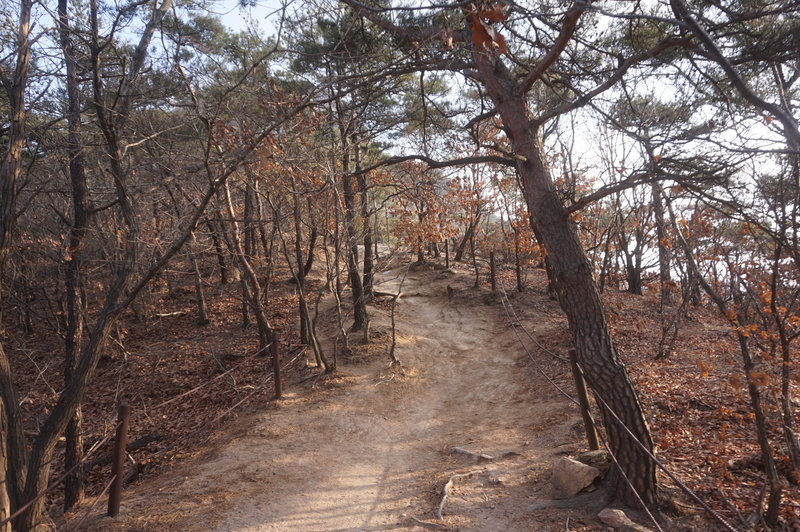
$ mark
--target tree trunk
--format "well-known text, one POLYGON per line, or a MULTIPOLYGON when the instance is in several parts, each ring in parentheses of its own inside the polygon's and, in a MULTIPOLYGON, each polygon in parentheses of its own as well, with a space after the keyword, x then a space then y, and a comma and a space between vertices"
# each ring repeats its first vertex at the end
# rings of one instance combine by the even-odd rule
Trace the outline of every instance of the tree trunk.
MULTIPOLYGON (((7 478, 8 464, 8 459, 6 441, 5 435, 8 434, 8 427, 6 421, 6 416, 3 408, 2 401, 0 401, 0 523, 9 518, 11 514, 11 502, 8 493, 7 487, 12 481, 7 478)), ((11 528, 10 522, 0 526, 0 532, 13 532, 11 528)))
POLYGON ((524 293, 524 286, 522 274, 522 263, 520 249, 520 239, 519 230, 516 228, 513 229, 514 235, 514 244, 515 264, 516 286, 519 293, 524 293))
POLYGON ((468 243, 472 237, 478 222, 476 219, 475 221, 468 226, 462 239, 460 243, 457 247, 453 259, 456 262, 461 262, 468 243))
POLYGON ((250 311, 249 311, 251 303, 250 299, 250 294, 247 283, 247 275, 240 275, 241 302, 242 329, 246 329, 251 325, 250 315, 250 311))
POLYGON ((363 270, 363 283, 364 297, 368 298, 372 297, 373 290, 374 266, 372 241, 373 239, 368 200, 368 188, 366 180, 366 176, 362 171, 362 160, 361 162, 362 149, 359 142, 355 144, 355 167, 360 197, 360 214, 364 233, 363 238, 364 249, 363 270))
MULTIPOLYGON (((67 143, 73 214, 68 243, 65 271, 66 322, 64 375, 65 383, 69 382, 76 364, 83 334, 82 267, 83 242, 89 220, 89 195, 80 136, 81 122, 81 96, 78 75, 79 68, 69 26, 68 0, 59 0, 58 5, 60 43, 64 57, 66 77, 68 134, 67 143)), ((68 511, 84 497, 83 467, 79 466, 83 457, 82 412, 79 405, 66 430, 65 470, 77 469, 64 480, 64 511, 68 511)))
MULTIPOLYGON (((368 318, 365 302, 363 283, 359 269, 358 237, 356 232, 355 215, 355 201, 354 177, 350 170, 350 142, 345 140, 343 150, 343 187, 345 224, 348 244, 347 253, 347 263, 353 303, 353 317, 354 321, 351 327, 351 331, 361 331, 366 325, 368 318)), ((348 135, 343 130, 343 140, 348 135)))
POLYGON ((225 259, 222 244, 217 230, 212 223, 207 217, 205 222, 210 234, 220 270, 220 284, 224 285, 228 283, 228 268, 225 259))
POLYGON ((300 323, 300 340, 302 344, 311 345, 309 328, 310 320, 308 314, 308 308, 305 301, 305 273, 303 253, 302 230, 302 220, 301 201, 294 176, 291 176, 293 213, 295 236, 294 243, 295 261, 296 265, 295 268, 291 268, 291 262, 289 258, 287 249, 286 256, 287 262, 293 272, 295 282, 298 293, 298 299, 300 323))
MULTIPOLYGON (((245 183, 244 192, 244 250, 249 260, 253 261, 258 255, 258 250, 256 236, 256 226, 257 222, 254 220, 255 210, 254 183, 252 178, 245 183)), ((258 222, 260 226, 260 219, 258 222)))
POLYGON ((608 328, 602 303, 593 281, 591 268, 568 214, 556 191, 546 164, 539 123, 531 120, 524 93, 520 93, 516 79, 503 63, 490 53, 476 47, 472 56, 483 82, 499 113, 518 160, 517 166, 534 231, 547 252, 556 286, 559 302, 567 317, 580 364, 590 385, 597 396, 608 405, 641 444, 631 438, 607 408, 602 409, 608 434, 610 448, 632 486, 633 491, 618 472, 612 479, 615 494, 628 504, 637 505, 639 496, 645 504, 655 503, 657 498, 655 466, 647 452, 654 448, 642 409, 627 372, 619 359, 608 328))
POLYGON ((311 219, 311 232, 309 236, 308 248, 305 265, 303 267, 303 275, 307 277, 313 266, 316 243, 319 236, 319 232, 313 210, 313 201, 311 195, 307 199, 307 204, 309 215, 311 219))
POLYGON ((272 328, 262 305, 261 288, 257 275, 248 257, 244 251, 239 233, 238 225, 235 221, 235 213, 227 181, 222 185, 223 199, 227 216, 232 222, 233 227, 229 235, 230 242, 242 275, 242 288, 245 301, 250 307, 255 317, 259 336, 259 356, 267 356, 267 349, 272 337, 272 328))
MULTIPOLYGON (((16 41, 17 50, 13 76, 8 84, 3 84, 6 91, 6 108, 10 112, 5 119, 9 125, 2 161, 0 161, 0 279, 2 279, 8 254, 13 240, 16 220, 16 194, 26 136, 26 126, 27 110, 25 104, 25 93, 27 86, 31 51, 29 38, 32 0, 21 0, 16 41)), ((26 471, 25 454, 26 447, 20 410, 8 360, 2 344, 0 342, 0 406, 3 410, 0 416, 0 478, 5 480, 0 486, 0 512, 11 512, 20 507, 26 471)))
POLYGON ((475 278, 474 287, 475 289, 479 288, 480 284, 480 272, 478 266, 476 254, 476 248, 474 238, 474 231, 470 239, 470 248, 473 266, 475 274, 475 278))
POLYGON ((194 278, 198 312, 198 325, 205 326, 210 323, 203 287, 203 281, 198 262, 196 253, 193 248, 196 247, 196 238, 194 232, 191 233, 191 240, 192 248, 190 248, 189 252, 194 278))
MULTIPOLYGON (((252 265, 254 260, 255 235, 254 226, 252 218, 253 214, 253 206, 252 189, 249 182, 244 182, 244 218, 242 235, 243 237, 243 259, 252 265)), ((242 298, 242 327, 246 328, 250 325, 249 307, 252 303, 249 299, 247 283, 248 279, 246 275, 241 278, 242 298)))
POLYGON ((659 260, 659 278, 661 294, 661 301, 662 307, 674 305, 674 300, 673 287, 670 270, 671 266, 671 260, 667 237, 664 206, 662 196, 662 185, 658 180, 652 183, 652 199, 655 222, 657 243, 659 260))

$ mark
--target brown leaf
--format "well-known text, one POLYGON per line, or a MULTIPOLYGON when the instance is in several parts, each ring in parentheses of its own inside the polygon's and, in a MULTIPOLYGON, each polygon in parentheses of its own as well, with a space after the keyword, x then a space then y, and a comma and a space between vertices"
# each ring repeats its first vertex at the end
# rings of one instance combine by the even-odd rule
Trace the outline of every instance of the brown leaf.
POLYGON ((480 11, 478 14, 479 17, 487 20, 493 22, 500 22, 508 19, 508 15, 504 11, 506 5, 502 3, 492 9, 480 11))
POLYGON ((472 25, 472 41, 474 46, 481 48, 487 47, 487 43, 492 42, 492 39, 487 30, 487 26, 478 18, 474 18, 472 25))

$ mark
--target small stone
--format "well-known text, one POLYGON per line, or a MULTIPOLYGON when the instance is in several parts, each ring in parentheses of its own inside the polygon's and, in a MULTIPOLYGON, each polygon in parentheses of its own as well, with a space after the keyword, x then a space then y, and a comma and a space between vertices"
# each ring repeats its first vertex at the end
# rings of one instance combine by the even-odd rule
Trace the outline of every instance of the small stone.
POLYGON ((495 485, 502 485, 506 483, 505 477, 501 475, 497 474, 493 474, 489 476, 488 480, 490 484, 495 485))
POLYGON ((630 532, 653 532, 652 530, 646 527, 639 525, 631 520, 623 511, 618 509, 606 508, 599 513, 598 517, 603 523, 616 529, 621 529, 630 532))
POLYGON ((600 476, 601 472, 596 468, 566 457, 561 457, 555 463, 552 470, 551 482, 553 487, 553 499, 570 498, 592 484, 596 478, 600 476))

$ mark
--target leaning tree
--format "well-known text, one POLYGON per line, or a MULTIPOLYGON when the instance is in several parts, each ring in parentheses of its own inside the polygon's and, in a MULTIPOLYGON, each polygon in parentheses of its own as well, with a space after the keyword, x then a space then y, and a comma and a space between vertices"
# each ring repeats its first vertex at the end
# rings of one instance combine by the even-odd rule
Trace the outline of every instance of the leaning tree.
MULTIPOLYGON (((485 160, 500 158, 516 170, 531 217, 532 230, 546 251, 550 275, 568 322, 579 361, 604 413, 610 449, 618 465, 613 482, 616 495, 628 504, 655 504, 657 495, 652 439, 639 400, 626 370, 618 356, 589 264, 570 217, 571 212, 558 193, 546 156, 544 132, 553 121, 580 108, 607 91, 613 91, 622 78, 651 67, 658 56, 689 43, 689 39, 673 33, 672 27, 657 17, 647 16, 640 7, 612 5, 573 2, 566 10, 544 2, 531 7, 516 5, 507 10, 504 4, 487 1, 445 6, 397 7, 342 0, 357 13, 387 33, 404 53, 409 68, 448 72, 461 77, 480 98, 482 109, 465 125, 471 128, 482 122, 492 121, 503 131, 504 141, 485 148, 485 160), (624 31, 611 31, 612 25, 621 26, 624 31)), ((593 193, 595 199, 602 198, 607 190, 593 193)), ((623 186, 637 185, 634 179, 623 186)))

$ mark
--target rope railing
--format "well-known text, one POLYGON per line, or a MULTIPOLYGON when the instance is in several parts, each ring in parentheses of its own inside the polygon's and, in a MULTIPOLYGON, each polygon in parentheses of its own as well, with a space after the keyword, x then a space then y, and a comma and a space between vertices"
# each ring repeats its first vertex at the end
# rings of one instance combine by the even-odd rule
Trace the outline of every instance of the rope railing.
MULTIPOLYGON (((160 450, 152 455, 153 458, 162 456, 177 446, 177 444, 202 431, 221 419, 233 411, 260 392, 260 388, 256 388, 232 406, 194 430, 186 434, 182 435, 165 448, 160 450)), ((305 349, 302 349, 288 362, 282 366, 282 370, 289 368, 293 363, 303 355, 305 349)), ((273 380, 274 376, 272 373, 267 375, 263 382, 264 385, 273 380)))
MULTIPOLYGON (((88 462, 113 436, 120 424, 116 422, 103 438, 92 445, 79 462, 66 471, 55 481, 51 483, 43 490, 8 517, 0 522, 0 527, 12 522, 38 501, 47 495, 64 482, 66 478, 88 462)), ((256 388, 231 407, 191 432, 181 436, 165 448, 153 454, 153 458, 162 456, 174 448, 177 444, 198 433, 224 417, 260 392, 260 388, 256 388)), ((156 410, 205 388, 244 365, 245 359, 232 368, 208 381, 187 391, 177 395, 155 406, 156 410)), ((294 357, 282 366, 282 370, 289 368, 306 350, 301 348, 294 357)), ((90 509, 92 511, 100 497, 107 493, 113 482, 113 478, 97 498, 90 509)), ((263 381, 264 387, 274 378, 274 373, 269 373, 263 381)), ((263 349, 247 357, 246 360, 259 356, 263 349)), ((84 522, 82 521, 70 530, 75 530, 84 522)))
POLYGON ((78 463, 65 472, 55 481, 51 483, 43 490, 32 499, 18 509, 6 519, 0 521, 0 528, 11 522, 22 514, 35 503, 59 486, 64 481, 81 466, 88 462, 91 457, 106 443, 110 440, 116 430, 118 422, 114 427, 105 437, 94 444, 78 463))
MULTIPOLYGON (((671 479, 679 489, 700 505, 703 509, 729 532, 737 532, 736 528, 698 496, 695 492, 684 483, 657 458, 646 445, 641 442, 610 406, 597 392, 593 390, 595 398, 610 415, 613 421, 618 424, 638 447, 645 452, 649 459, 671 479)), ((503 286, 499 285, 502 303, 519 343, 538 371, 557 391, 574 404, 580 406, 579 402, 549 377, 525 344, 516 328, 524 328, 520 323, 503 286)), ((605 437, 604 438, 599 430, 604 447, 628 486, 658 530, 662 530, 655 517, 644 502, 642 498, 620 466, 605 437)), ((569 361, 565 358, 560 356, 545 348, 526 331, 529 338, 544 352, 560 360, 569 361)), ((592 423, 597 431, 597 426, 592 418, 592 423)))
POLYGON ((203 383, 185 392, 183 392, 153 407, 156 410, 188 396, 209 386, 214 382, 228 375, 243 366, 246 361, 259 356, 267 350, 273 344, 268 344, 251 355, 247 356, 237 364, 226 371, 203 383))
POLYGON ((90 506, 82 515, 78 521, 68 529, 71 532, 77 531, 87 521, 94 511, 98 504, 108 492, 116 480, 116 475, 113 475, 101 493, 98 494, 90 506))

